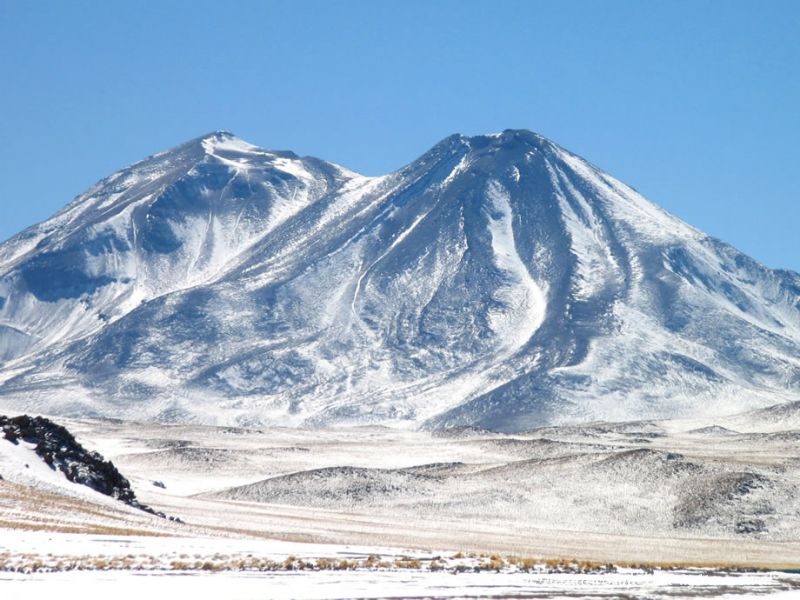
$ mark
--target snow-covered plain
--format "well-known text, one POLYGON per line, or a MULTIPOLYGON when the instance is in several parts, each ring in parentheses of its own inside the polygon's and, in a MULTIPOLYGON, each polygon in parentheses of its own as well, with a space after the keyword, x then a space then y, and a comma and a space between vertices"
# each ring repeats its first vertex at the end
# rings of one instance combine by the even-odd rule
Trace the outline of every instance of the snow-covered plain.
POLYGON ((103 572, 99 573, 75 572, 26 576, 0 572, 0 591, 18 597, 73 597, 88 600, 98 599, 139 600, 144 597, 190 597, 199 600, 224 598, 228 600, 282 600, 286 599, 323 600, 352 598, 419 599, 432 600, 480 598, 489 599, 535 598, 540 599, 573 598, 605 600, 632 598, 643 600, 666 600, 699 598, 710 599, 747 600, 766 598, 773 600, 793 600, 800 592, 800 577, 786 574, 766 573, 734 575, 697 572, 659 572, 652 574, 577 575, 468 573, 388 572, 352 571, 340 572, 323 571, 312 573, 282 572, 276 573, 247 573, 103 572), (75 590, 74 596, 64 596, 64 589, 75 590))
POLYGON ((586 598, 787 597, 800 593, 800 576, 774 570, 800 567, 800 460, 797 403, 716 420, 621 422, 545 428, 517 434, 500 434, 471 429, 434 433, 371 427, 328 429, 251 429, 96 420, 61 420, 86 448, 102 452, 130 479, 139 500, 184 522, 166 521, 71 483, 43 464, 27 443, 0 442, 0 594, 24 590, 38 598, 66 585, 81 590, 81 598, 98 598, 115 588, 125 598, 172 590, 201 598, 385 598, 558 597, 567 593, 586 598), (719 566, 756 567, 766 571, 728 574, 719 566), (634 565, 656 565, 654 572, 634 565))

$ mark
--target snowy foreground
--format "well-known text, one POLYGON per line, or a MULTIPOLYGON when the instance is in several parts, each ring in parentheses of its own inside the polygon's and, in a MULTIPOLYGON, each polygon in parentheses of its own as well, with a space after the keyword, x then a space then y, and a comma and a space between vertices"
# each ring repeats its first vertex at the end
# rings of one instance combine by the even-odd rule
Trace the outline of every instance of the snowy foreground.
POLYGON ((562 567, 539 563, 526 572, 523 564, 506 563, 497 571, 480 569, 494 560, 490 557, 392 548, 197 537, 193 538, 138 536, 113 536, 40 532, 5 531, 1 545, 7 570, 0 573, 0 592, 5 597, 31 597, 92 598, 140 599, 151 594, 160 597, 225 598, 229 600, 375 598, 559 598, 565 595, 575 598, 796 598, 800 592, 800 574, 777 572, 732 572, 692 568, 666 570, 617 567, 612 573, 597 569, 587 572, 558 572, 562 567), (288 561, 297 565, 300 556, 310 563, 369 563, 369 556, 380 558, 374 565, 346 569, 284 568, 288 561), (259 571, 235 566, 249 560, 274 561, 279 570, 259 571), (438 564, 442 569, 431 571, 431 564, 438 564), (118 559, 128 566, 119 569, 118 559))
POLYGON ((256 430, 98 420, 60 420, 87 449, 100 451, 129 479, 140 501, 178 520, 163 519, 73 483, 43 463, 29 442, 0 441, 0 597, 45 597, 68 589, 82 599, 183 595, 199 598, 547 598, 568 595, 581 598, 800 597, 800 475, 797 447, 800 406, 786 405, 715 421, 648 421, 557 427, 510 435, 471 430, 430 433, 371 427, 319 430, 277 429, 256 430))
POLYGON ((139 600, 149 594, 164 598, 189 597, 199 600, 210 598, 224 598, 228 600, 375 598, 564 598, 638 598, 659 599, 688 598, 797 598, 800 593, 800 578, 772 573, 736 575, 711 575, 700 573, 674 573, 594 575, 468 574, 405 572, 396 572, 234 573, 229 572, 209 574, 162 572, 143 573, 129 572, 109 572, 99 573, 77 572, 29 576, 0 574, 0 590, 10 597, 64 597, 64 590, 74 590, 74 597, 87 600, 112 597, 118 600, 139 600))

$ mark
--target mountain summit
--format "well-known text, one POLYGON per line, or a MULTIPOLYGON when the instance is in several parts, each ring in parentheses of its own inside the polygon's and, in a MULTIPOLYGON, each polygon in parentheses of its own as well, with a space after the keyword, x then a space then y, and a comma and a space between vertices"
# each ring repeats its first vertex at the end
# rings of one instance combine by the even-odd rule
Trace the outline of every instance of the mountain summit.
POLYGON ((149 158, 104 179, 53 217, 0 245, 0 404, 29 412, 241 424, 316 425, 378 423, 431 427, 471 425, 510 431, 563 422, 724 414, 800 399, 800 274, 771 270, 670 215, 616 179, 537 134, 510 129, 494 136, 449 136, 416 161, 389 175, 370 178, 318 159, 258 148, 226 132, 215 132, 149 158))

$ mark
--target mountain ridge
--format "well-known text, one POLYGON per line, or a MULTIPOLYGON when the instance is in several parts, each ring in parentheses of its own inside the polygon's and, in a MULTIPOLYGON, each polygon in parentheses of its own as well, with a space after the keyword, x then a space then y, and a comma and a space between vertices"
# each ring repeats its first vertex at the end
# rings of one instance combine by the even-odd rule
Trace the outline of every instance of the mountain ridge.
POLYGON ((770 269, 664 211, 621 182, 540 135, 522 129, 481 136, 450 135, 410 164, 387 175, 370 178, 316 158, 261 149, 219 130, 147 158, 100 181, 55 216, 0 245, 0 403, 35 406, 71 416, 116 414, 165 420, 306 425, 371 422, 430 427, 479 426, 507 430, 592 418, 670 417, 711 410, 731 413, 800 397, 800 276, 790 271, 770 269))

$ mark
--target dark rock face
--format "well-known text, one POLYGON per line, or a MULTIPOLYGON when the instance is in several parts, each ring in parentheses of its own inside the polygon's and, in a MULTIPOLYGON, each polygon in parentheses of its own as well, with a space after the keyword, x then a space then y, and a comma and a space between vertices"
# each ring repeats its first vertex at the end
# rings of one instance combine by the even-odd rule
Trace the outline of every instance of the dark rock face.
MULTIPOLYGON (((22 272, 22 277, 26 284, 29 291, 39 300, 45 302, 56 302, 61 299, 74 298, 79 298, 84 295, 91 294, 99 288, 114 282, 113 277, 103 276, 93 277, 86 274, 85 254, 83 250, 58 254, 52 253, 43 253, 38 256, 27 265, 22 272)), ((90 246, 85 252, 90 253, 94 251, 90 246)))
POLYGON ((0 428, 6 440, 16 444, 21 440, 36 444, 35 453, 52 468, 61 471, 69 481, 89 487, 103 494, 121 501, 130 506, 161 517, 165 516, 138 501, 128 481, 118 470, 111 461, 105 460, 99 453, 86 451, 67 429, 43 417, 33 417, 26 415, 8 417, 0 415, 0 428))

